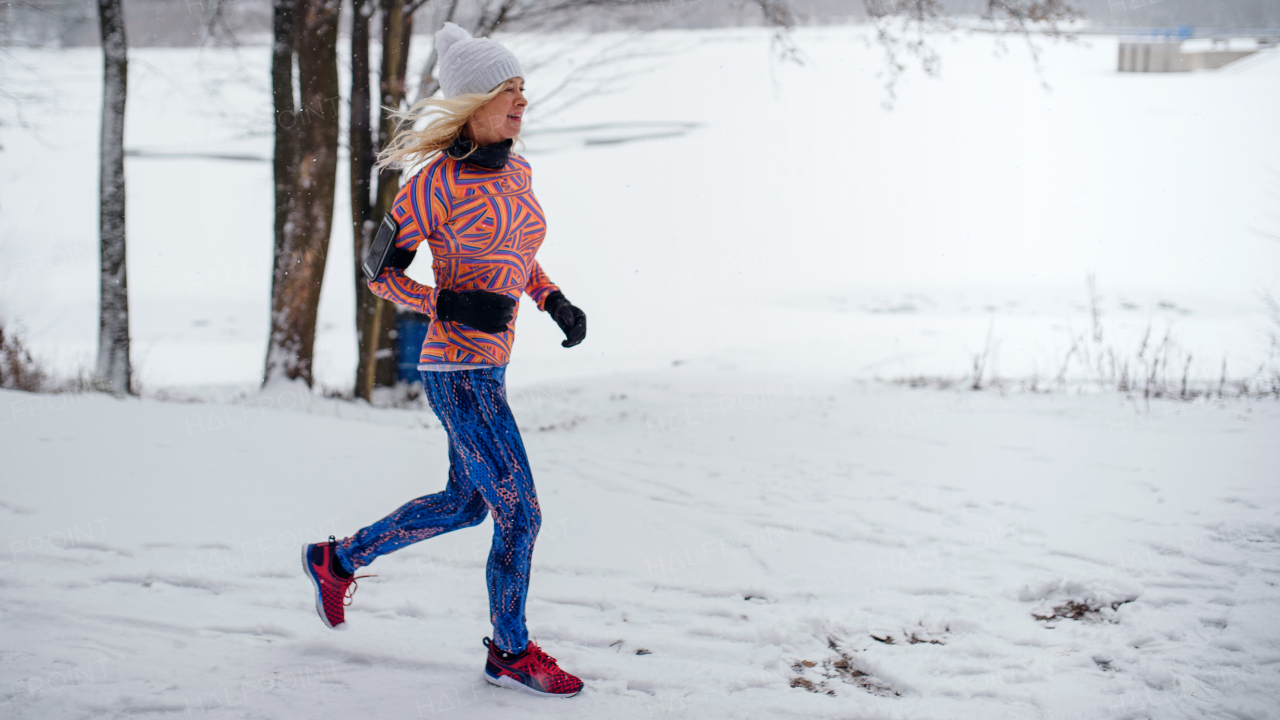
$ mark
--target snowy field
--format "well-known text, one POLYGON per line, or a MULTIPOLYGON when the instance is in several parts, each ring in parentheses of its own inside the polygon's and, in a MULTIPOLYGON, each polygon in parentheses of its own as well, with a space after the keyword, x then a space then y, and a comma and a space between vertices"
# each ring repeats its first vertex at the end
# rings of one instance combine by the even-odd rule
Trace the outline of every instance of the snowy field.
POLYGON ((1273 401, 1199 405, 1161 401, 1142 412, 1115 397, 936 392, 861 383, 742 377, 697 364, 659 372, 525 386, 510 395, 533 463, 544 514, 528 608, 531 633, 588 687, 569 702, 521 696, 483 684, 481 637, 489 632, 483 575, 490 522, 388 555, 367 568, 341 634, 322 626, 297 558, 300 541, 346 534, 446 482, 445 436, 430 412, 371 410, 283 389, 235 404, 188 404, 0 392, 0 405, 18 415, 0 437, 5 446, 0 671, 0 714, 7 718, 235 717, 570 718, 1275 718, 1280 677, 1280 491, 1275 478, 1280 409, 1273 401))
MULTIPOLYGON (((756 30, 670 32, 635 41, 510 38, 523 57, 546 58, 576 42, 575 67, 603 48, 641 49, 630 76, 574 105, 532 123, 524 139, 551 230, 539 260, 592 319, 586 343, 566 352, 547 317, 525 314, 508 380, 545 511, 529 601, 530 632, 588 687, 573 701, 530 699, 480 682, 487 617, 483 571, 490 525, 436 538, 370 565, 341 634, 322 626, 297 560, 300 543, 349 533, 445 483, 445 436, 429 409, 373 409, 283 385, 257 391, 267 333, 271 252, 270 129, 267 49, 138 49, 131 57, 127 176, 133 342, 144 399, 0 393, 0 718, 236 717, 241 718, 961 718, 1280 719, 1280 406, 1274 400, 1146 401, 1116 395, 912 390, 875 379, 963 374, 986 347, 1000 376, 1052 378, 1078 336, 1092 331, 1086 276, 1096 275, 1104 344, 1132 355, 1148 327, 1190 355, 1193 380, 1246 374, 1269 360, 1262 292, 1280 297, 1280 92, 1280 55, 1261 55, 1219 73, 1117 75, 1114 38, 1044 48, 1045 92, 1023 49, 996 54, 989 38, 944 39, 942 78, 906 77, 892 112, 882 108, 881 58, 858 27, 799 30, 804 67, 770 62, 767 34, 756 30)), ((35 353, 65 373, 90 365, 96 334, 97 52, 17 52, 4 80, 31 97, 0 129, 0 314, 23 327, 35 353)), ((321 309, 316 375, 326 388, 349 389, 354 365, 350 232, 342 190, 321 309)), ((531 98, 565 78, 568 57, 530 71, 531 98)))

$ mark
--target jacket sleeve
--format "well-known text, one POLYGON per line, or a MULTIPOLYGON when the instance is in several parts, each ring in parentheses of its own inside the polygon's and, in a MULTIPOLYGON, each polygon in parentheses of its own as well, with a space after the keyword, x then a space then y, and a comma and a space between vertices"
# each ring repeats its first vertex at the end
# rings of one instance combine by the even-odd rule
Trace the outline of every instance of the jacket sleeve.
MULTIPOLYGON (((437 166, 433 164, 425 168, 402 187, 391 210, 399 225, 395 243, 398 249, 417 251, 445 219, 447 211, 434 182, 438 177, 437 166), (418 217, 423 219, 426 229, 419 225, 418 217)), ((401 268, 386 268, 375 280, 367 282, 370 290, 379 297, 436 318, 436 289, 419 283, 409 278, 401 268)), ((431 246, 427 242, 428 253, 431 246)))
POLYGON ((560 289, 549 278, 535 259, 524 291, 538 304, 539 309, 545 311, 544 303, 548 295, 560 289))

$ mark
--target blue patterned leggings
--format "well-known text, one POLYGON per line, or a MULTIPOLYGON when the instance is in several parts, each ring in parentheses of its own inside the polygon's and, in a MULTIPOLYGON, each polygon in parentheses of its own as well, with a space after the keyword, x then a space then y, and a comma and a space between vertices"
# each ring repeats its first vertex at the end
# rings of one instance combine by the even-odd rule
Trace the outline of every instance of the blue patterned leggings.
POLYGON ((494 516, 494 534, 487 565, 487 580, 495 643, 506 652, 521 652, 528 642, 525 614, 531 556, 542 518, 525 449, 505 396, 505 367, 459 371, 423 372, 423 387, 429 403, 447 432, 450 466, 446 490, 408 502, 388 516, 340 542, 336 554, 349 571, 370 563, 374 558, 437 535, 481 523, 489 512, 494 516))

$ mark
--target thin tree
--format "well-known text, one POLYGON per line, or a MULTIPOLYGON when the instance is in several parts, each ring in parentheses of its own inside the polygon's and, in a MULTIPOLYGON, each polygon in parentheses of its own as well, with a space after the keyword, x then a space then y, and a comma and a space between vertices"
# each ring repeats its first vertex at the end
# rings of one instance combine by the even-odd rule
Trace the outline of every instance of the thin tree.
POLYGON ((349 148, 349 174, 355 263, 354 272, 358 358, 355 385, 355 396, 370 400, 372 389, 377 382, 378 359, 375 353, 380 343, 369 339, 371 331, 377 338, 380 328, 386 323, 374 322, 389 310, 379 305, 387 303, 369 291, 360 268, 360 260, 365 256, 375 227, 371 197, 371 175, 374 158, 371 124, 371 102, 369 52, 369 22, 375 6, 373 0, 353 0, 351 35, 352 84, 350 97, 349 148))
MULTIPOLYGON (((396 359, 393 346, 396 312, 394 305, 373 295, 368 289, 359 266, 370 241, 372 231, 390 209, 400 188, 399 171, 385 168, 378 172, 376 194, 371 202, 369 195, 376 149, 372 139, 369 102, 367 26, 361 43, 355 38, 358 21, 353 22, 353 78, 351 112, 351 184, 356 257, 355 269, 358 354, 355 396, 370 400, 374 386, 392 386, 396 380, 396 359), (366 209, 357 217, 357 204, 366 209), (358 60, 357 52, 365 56, 358 60)), ((400 123, 389 113, 404 102, 408 54, 412 33, 413 7, 400 0, 381 0, 382 20, 382 60, 380 68, 378 142, 376 147, 386 147, 398 131, 400 123)))
POLYGON ((272 86, 274 115, 274 147, 273 166, 274 188, 274 258, 280 258, 284 245, 284 231, 293 192, 296 158, 296 130, 298 123, 297 104, 293 89, 293 59, 295 40, 295 0, 273 0, 272 86))
POLYGON ((336 45, 340 0, 295 0, 290 8, 288 0, 277 0, 274 12, 273 89, 276 112, 276 218, 275 257, 272 287, 271 329, 264 371, 264 383, 280 378, 301 379, 311 386, 313 379, 313 359, 316 319, 333 217, 336 183, 339 100, 336 45), (292 63, 297 61, 299 97, 293 96, 292 63))
POLYGON ((100 142, 100 326, 96 375, 114 393, 132 392, 126 262, 124 152, 123 137, 127 88, 127 42, 121 0, 97 0, 104 64, 104 79, 100 142))

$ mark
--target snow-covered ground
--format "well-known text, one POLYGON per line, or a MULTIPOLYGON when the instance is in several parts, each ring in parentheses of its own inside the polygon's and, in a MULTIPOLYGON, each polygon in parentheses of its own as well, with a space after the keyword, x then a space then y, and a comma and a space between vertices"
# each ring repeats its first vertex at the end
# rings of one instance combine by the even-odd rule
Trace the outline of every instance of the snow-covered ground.
MULTIPOLYGON (((962 374, 986 347, 999 375, 1053 377, 1079 335, 1093 332, 1086 277, 1096 274, 1104 346, 1134 354, 1148 326, 1192 355, 1192 379, 1249 373, 1269 357, 1260 291, 1280 296, 1280 133, 1280 61, 1275 51, 1222 71, 1169 76, 1116 74, 1114 39, 1043 48, 1047 93, 1018 46, 997 57, 989 37, 944 39, 941 79, 905 78, 893 112, 882 109, 881 59, 858 27, 798 30, 805 66, 770 63, 767 34, 754 29, 660 33, 637 41, 636 75, 530 127, 525 139, 551 232, 539 260, 592 319, 586 343, 566 352, 546 317, 525 315, 508 379, 545 510, 529 605, 531 632, 589 687, 579 699, 545 702, 480 683, 486 615, 483 569, 489 525, 441 537, 378 560, 356 594, 347 633, 322 626, 297 560, 300 542, 349 533, 445 483, 444 434, 428 409, 373 409, 284 385, 256 391, 267 332, 271 238, 268 51, 141 49, 131 55, 127 175, 133 338, 144 399, 0 393, 0 717, 460 717, 1151 718, 1276 718, 1280 681, 1279 407, 1274 400, 1178 403, 1093 395, 911 390, 872 378, 962 374)), ((96 161, 99 55, 88 51, 17 51, 4 67, 6 89, 28 97, 0 128, 0 314, 23 327, 34 351, 64 373, 89 364, 96 339, 96 161)), ((316 368, 322 385, 349 388, 354 364, 350 235, 341 191, 322 304, 316 368)), ((525 58, 546 57, 576 42, 575 67, 603 48, 631 52, 618 35, 587 39, 509 38, 525 58)), ((570 67, 565 57, 530 72, 531 96, 558 84, 570 67)))
POLYGON ((444 487, 445 436, 430 411, 370 410, 285 387, 229 405, 0 393, 4 455, 0 714, 7 718, 225 717, 538 718, 1275 718, 1280 675, 1280 527, 1275 438, 1280 436, 1280 407, 1273 401, 1137 406, 1113 396, 1028 395, 912 390, 870 383, 749 375, 695 363, 664 371, 525 386, 510 394, 535 470, 544 515, 528 609, 532 634, 589 686, 576 700, 550 701, 490 688, 480 680, 487 615, 483 574, 491 524, 432 539, 374 562, 355 596, 345 633, 323 627, 297 559, 299 542, 351 532, 412 498, 444 487))

